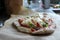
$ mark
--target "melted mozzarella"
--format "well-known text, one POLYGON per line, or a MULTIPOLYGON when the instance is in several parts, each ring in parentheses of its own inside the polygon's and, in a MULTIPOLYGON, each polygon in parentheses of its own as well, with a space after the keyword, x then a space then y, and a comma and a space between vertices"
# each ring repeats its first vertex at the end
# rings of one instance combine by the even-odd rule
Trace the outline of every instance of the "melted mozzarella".
POLYGON ((44 22, 38 17, 38 18, 33 19, 37 24, 38 22, 40 26, 41 23, 41 26, 44 22))
POLYGON ((29 21, 30 22, 32 23, 31 18, 26 20, 25 20, 21 23, 24 24, 29 25, 29 21))

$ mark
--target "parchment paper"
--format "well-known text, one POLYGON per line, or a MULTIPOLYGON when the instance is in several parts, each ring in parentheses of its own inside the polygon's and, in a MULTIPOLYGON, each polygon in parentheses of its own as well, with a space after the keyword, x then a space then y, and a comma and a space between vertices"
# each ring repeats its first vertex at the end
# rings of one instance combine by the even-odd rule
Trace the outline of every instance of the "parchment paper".
MULTIPOLYGON (((36 36, 38 35, 32 35, 24 33, 17 31, 17 29, 16 29, 11 25, 13 21, 17 18, 19 18, 19 16, 22 17, 21 15, 17 16, 18 15, 12 15, 12 17, 5 22, 4 27, 3 26, 0 30, 0 40, 60 40, 60 15, 49 13, 49 14, 53 19, 54 17, 54 20, 56 24, 56 29, 54 33, 50 35, 42 35, 44 36, 40 35, 36 36)), ((35 15, 35 14, 34 13, 34 15, 35 15)), ((26 15, 25 14, 25 16, 26 16, 26 15)))

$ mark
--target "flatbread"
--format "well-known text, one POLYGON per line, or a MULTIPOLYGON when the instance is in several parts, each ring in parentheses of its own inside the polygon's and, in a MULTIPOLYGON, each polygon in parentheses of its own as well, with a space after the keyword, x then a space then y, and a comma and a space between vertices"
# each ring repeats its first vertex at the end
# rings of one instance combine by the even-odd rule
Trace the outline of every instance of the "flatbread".
MULTIPOLYGON (((31 32, 31 29, 23 27, 20 27, 20 26, 17 20, 22 17, 23 19, 23 17, 27 17, 27 15, 25 16, 21 16, 16 18, 15 16, 15 20, 14 23, 15 21, 14 25, 18 28, 17 29, 23 32, 34 34, 49 34, 54 32, 56 28, 56 25, 55 24, 51 25, 54 27, 48 28, 47 27, 45 31, 42 30, 44 29, 37 30, 39 31, 31 32), (23 29, 24 29, 24 30, 23 31, 23 29)), ((37 14, 39 13, 35 14, 33 16, 40 15, 42 18, 43 14, 37 14)), ((29 15, 31 16, 33 15, 31 15, 29 15)), ((47 16, 49 16, 48 14, 47 16)), ((13 20, 13 19, 12 18, 12 20, 13 20)))

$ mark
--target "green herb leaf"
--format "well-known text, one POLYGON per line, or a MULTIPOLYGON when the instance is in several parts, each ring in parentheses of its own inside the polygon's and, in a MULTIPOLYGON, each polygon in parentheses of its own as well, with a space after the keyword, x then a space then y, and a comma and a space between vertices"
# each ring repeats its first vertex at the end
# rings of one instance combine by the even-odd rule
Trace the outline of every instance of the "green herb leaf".
POLYGON ((31 23, 29 22, 30 29, 31 28, 35 28, 37 26, 35 26, 31 23))
POLYGON ((30 17, 25 17, 28 18, 30 17))
POLYGON ((49 24, 45 23, 44 22, 43 27, 48 27, 48 25, 49 24))

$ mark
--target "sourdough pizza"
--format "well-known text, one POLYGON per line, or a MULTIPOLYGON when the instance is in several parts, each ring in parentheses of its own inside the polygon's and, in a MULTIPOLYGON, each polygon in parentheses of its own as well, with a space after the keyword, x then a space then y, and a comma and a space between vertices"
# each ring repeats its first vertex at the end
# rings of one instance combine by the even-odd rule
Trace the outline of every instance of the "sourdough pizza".
POLYGON ((17 29, 23 32, 35 34, 41 34, 50 33, 54 32, 54 31, 56 27, 56 25, 54 23, 53 18, 52 18, 46 14, 42 14, 44 15, 33 16, 29 16, 17 19, 17 20, 12 23, 17 27, 17 29))

